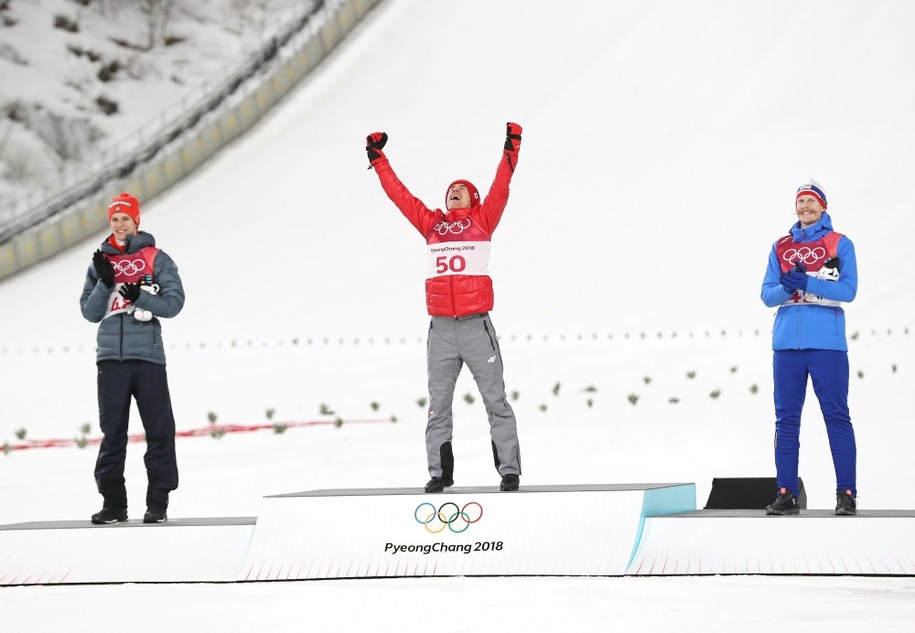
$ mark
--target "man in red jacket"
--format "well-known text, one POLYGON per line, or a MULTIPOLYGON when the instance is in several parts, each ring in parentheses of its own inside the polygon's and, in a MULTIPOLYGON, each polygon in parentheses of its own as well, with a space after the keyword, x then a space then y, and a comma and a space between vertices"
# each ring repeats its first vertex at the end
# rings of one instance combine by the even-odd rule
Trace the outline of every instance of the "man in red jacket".
POLYGON ((521 471, 519 446, 515 416, 506 398, 501 355, 496 334, 489 316, 494 300, 492 281, 488 273, 491 234, 497 227, 508 200, 510 183, 518 159, 522 127, 510 121, 507 125, 505 143, 496 176, 483 202, 476 187, 466 180, 456 180, 446 189, 445 210, 431 209, 411 194, 394 173, 383 151, 388 138, 386 133, 375 132, 368 136, 366 148, 370 164, 375 170, 386 194, 427 241, 426 303, 431 319, 427 349, 429 400, 428 424, 425 433, 428 469, 431 479, 425 486, 425 492, 440 492, 453 485, 454 458, 452 449, 453 423, 452 405, 456 381, 463 364, 469 367, 477 384, 488 415, 495 467, 501 476, 500 490, 518 491, 521 471))

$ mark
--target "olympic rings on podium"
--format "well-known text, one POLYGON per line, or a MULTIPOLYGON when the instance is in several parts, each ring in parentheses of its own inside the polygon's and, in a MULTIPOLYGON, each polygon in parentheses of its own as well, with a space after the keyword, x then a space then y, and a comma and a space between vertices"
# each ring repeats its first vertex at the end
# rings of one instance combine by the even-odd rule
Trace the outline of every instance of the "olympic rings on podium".
POLYGON ((438 534, 447 528, 454 533, 461 533, 467 530, 471 524, 478 522, 482 518, 483 512, 482 505, 475 501, 471 501, 460 507, 453 502, 446 502, 437 508, 429 502, 424 502, 418 505, 414 512, 414 517, 417 522, 423 525, 427 531, 433 534, 438 534), (428 509, 423 510, 427 505, 428 509))

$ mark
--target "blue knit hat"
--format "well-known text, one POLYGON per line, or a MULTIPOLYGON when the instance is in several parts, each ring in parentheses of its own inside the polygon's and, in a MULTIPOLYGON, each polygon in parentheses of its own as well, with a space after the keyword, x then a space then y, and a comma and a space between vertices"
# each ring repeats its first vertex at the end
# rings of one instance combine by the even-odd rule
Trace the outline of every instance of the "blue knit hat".
POLYGON ((797 191, 796 199, 803 195, 810 195, 816 198, 824 210, 827 208, 827 200, 825 194, 820 186, 812 181, 811 181, 800 186, 797 191))

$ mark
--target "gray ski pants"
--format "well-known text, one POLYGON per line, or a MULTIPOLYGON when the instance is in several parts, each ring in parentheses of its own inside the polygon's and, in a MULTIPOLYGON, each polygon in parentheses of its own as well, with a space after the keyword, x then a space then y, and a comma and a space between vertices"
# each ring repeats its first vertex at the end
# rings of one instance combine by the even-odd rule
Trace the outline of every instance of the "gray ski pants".
MULTIPOLYGON (((425 435, 429 475, 440 478, 445 470, 453 469, 453 462, 443 464, 443 446, 447 444, 445 461, 450 461, 453 430, 453 400, 456 381, 464 363, 468 366, 479 389, 488 417, 495 466, 500 475, 521 474, 520 450, 514 413, 506 398, 502 359, 495 331, 487 313, 458 318, 431 317, 427 346, 429 404, 428 421, 425 435)), ((452 473, 445 472, 446 479, 452 473)))

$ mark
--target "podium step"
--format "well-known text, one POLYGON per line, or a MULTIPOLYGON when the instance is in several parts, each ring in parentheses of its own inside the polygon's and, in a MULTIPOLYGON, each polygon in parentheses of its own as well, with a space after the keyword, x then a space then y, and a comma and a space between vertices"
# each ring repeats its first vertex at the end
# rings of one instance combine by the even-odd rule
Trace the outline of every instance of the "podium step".
POLYGON ((500 492, 497 487, 451 488, 440 494, 424 494, 421 489, 383 489, 314 491, 266 498, 259 514, 257 529, 240 576, 242 580, 271 580, 432 576, 541 575, 583 576, 624 574, 634 552, 646 516, 695 509, 695 484, 636 484, 626 485, 524 486, 517 492, 500 492))
POLYGON ((256 520, 250 517, 232 518, 173 519, 160 524, 144 524, 141 519, 107 525, 93 525, 88 521, 33 522, 0 526, 0 585, 169 582, 235 581, 254 531, 256 520))
POLYGON ((694 512, 647 518, 639 548, 628 571, 629 575, 725 575, 729 574, 915 576, 915 510, 877 510, 859 511, 855 517, 836 517, 833 510, 802 510, 798 516, 766 516, 763 510, 702 510, 694 512))
POLYGON ((737 574, 915 576, 915 510, 864 510, 854 517, 835 517, 831 510, 802 510, 799 516, 767 517, 762 510, 696 510, 694 484, 631 484, 623 485, 527 486, 516 492, 500 492, 497 487, 451 488, 441 494, 425 494, 421 488, 318 490, 263 497, 258 517, 181 519, 146 526, 140 519, 98 527, 87 521, 35 522, 0 526, 0 585, 117 583, 233 582, 308 579, 456 576, 619 576, 732 575, 737 574))

